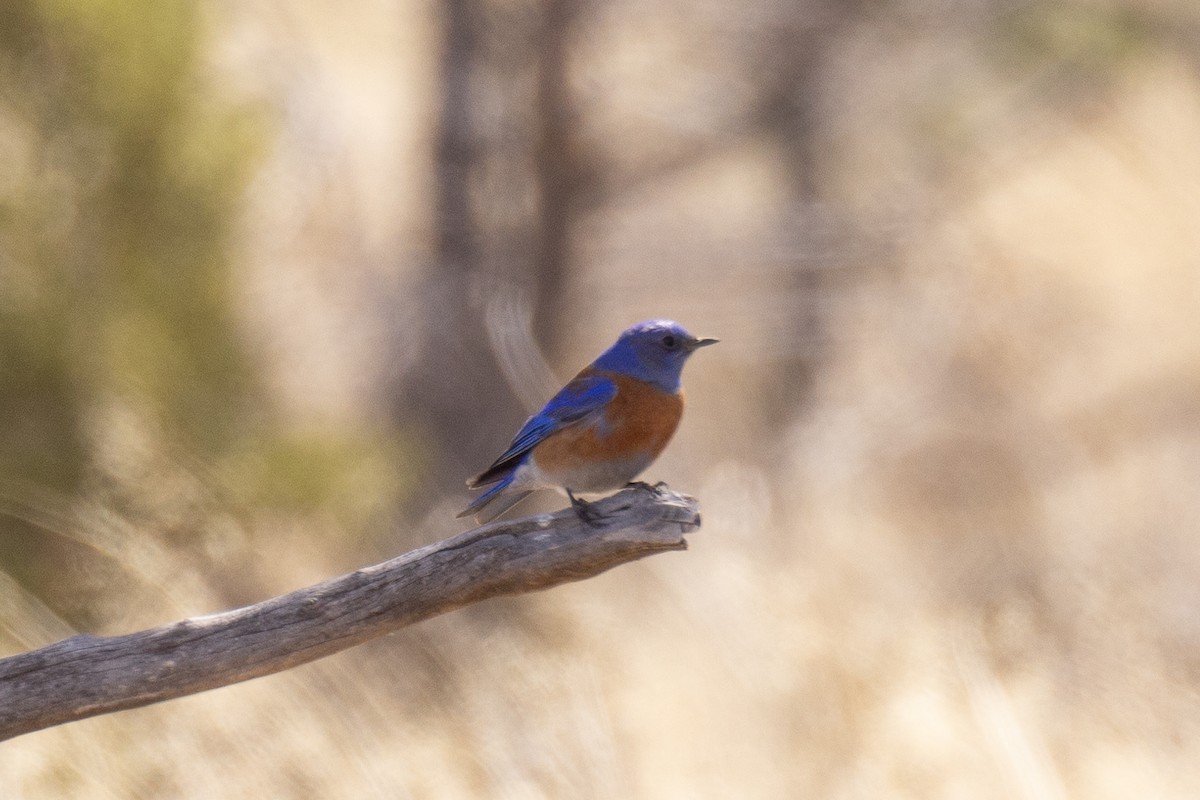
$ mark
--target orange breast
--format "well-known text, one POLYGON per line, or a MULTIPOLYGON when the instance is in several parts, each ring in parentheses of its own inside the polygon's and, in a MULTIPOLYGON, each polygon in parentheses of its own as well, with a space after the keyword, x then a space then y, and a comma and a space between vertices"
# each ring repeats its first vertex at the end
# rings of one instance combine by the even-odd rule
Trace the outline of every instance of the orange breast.
POLYGON ((675 393, 664 392, 643 381, 622 375, 588 369, 581 373, 601 375, 612 380, 618 387, 617 394, 607 407, 601 420, 565 429, 552 435, 536 447, 533 454, 538 467, 547 473, 558 474, 588 472, 592 465, 603 471, 606 465, 628 464, 634 474, 624 477, 613 475, 613 482, 630 480, 661 453, 675 431, 682 416, 684 404, 682 391, 675 393))

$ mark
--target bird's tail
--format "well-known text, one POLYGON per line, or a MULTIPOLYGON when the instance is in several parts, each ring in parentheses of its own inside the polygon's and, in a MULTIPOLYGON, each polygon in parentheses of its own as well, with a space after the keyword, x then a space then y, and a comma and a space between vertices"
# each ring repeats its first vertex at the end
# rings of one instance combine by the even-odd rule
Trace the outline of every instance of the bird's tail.
POLYGON ((505 493, 512 483, 514 476, 510 474, 483 494, 476 498, 462 511, 457 514, 457 518, 475 515, 477 523, 483 524, 501 515, 531 494, 532 490, 517 491, 509 493, 505 493))

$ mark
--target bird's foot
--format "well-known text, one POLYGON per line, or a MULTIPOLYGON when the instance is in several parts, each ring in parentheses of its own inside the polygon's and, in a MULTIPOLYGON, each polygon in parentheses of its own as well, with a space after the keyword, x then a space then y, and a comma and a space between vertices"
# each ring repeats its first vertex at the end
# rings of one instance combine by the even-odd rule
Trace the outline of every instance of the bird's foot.
POLYGON ((664 489, 669 485, 664 481, 660 481, 652 485, 644 481, 633 481, 626 484, 625 488, 635 488, 642 489, 656 496, 660 495, 664 489))
POLYGON ((571 503, 572 508, 581 521, 590 527, 600 527, 605 516, 595 508, 594 504, 583 500, 577 497, 568 489, 567 493, 571 503))

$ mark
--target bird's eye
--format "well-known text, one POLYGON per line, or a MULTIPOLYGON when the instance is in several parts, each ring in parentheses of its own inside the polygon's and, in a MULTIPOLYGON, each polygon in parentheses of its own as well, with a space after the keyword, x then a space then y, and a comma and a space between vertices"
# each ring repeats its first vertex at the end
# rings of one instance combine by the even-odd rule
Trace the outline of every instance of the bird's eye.
POLYGON ((673 350, 676 349, 679 343, 677 337, 671 334, 667 334, 661 340, 664 347, 669 350, 673 350))

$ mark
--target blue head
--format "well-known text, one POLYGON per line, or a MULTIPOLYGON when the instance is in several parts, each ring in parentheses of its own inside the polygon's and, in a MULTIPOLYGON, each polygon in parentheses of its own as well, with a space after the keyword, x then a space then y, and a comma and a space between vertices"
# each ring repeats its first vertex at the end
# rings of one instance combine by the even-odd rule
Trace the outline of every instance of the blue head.
POLYGON ((622 333, 615 344, 598 357, 593 365, 600 369, 626 374, 653 384, 664 391, 675 392, 680 388, 681 371, 686 360, 696 349, 716 343, 718 339, 693 337, 679 324, 669 320, 652 320, 633 325, 622 333))

